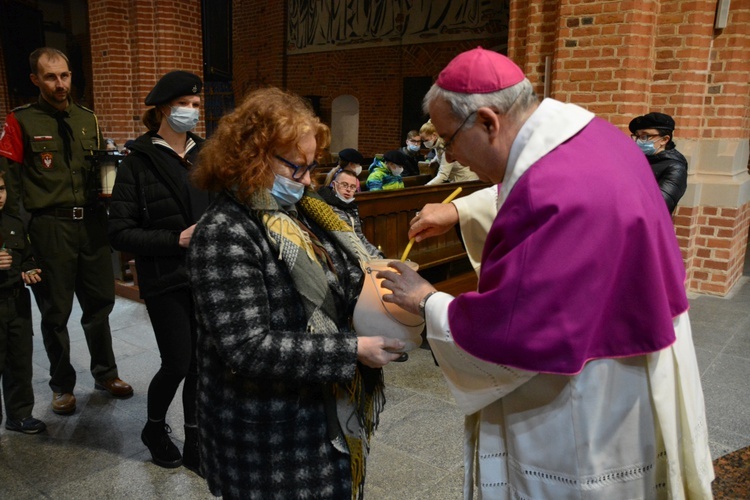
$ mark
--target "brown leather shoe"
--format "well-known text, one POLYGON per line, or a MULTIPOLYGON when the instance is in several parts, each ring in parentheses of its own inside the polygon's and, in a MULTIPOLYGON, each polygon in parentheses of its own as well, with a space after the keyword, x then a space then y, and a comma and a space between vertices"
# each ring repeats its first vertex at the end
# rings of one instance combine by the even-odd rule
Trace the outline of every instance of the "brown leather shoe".
POLYGON ((69 415, 75 412, 76 406, 76 397, 71 393, 53 393, 52 404, 52 409, 54 413, 61 415, 69 415))
POLYGON ((95 384, 95 388, 99 390, 105 390, 115 397, 127 397, 133 395, 133 388, 127 383, 118 378, 107 379, 109 380, 97 381, 95 384))

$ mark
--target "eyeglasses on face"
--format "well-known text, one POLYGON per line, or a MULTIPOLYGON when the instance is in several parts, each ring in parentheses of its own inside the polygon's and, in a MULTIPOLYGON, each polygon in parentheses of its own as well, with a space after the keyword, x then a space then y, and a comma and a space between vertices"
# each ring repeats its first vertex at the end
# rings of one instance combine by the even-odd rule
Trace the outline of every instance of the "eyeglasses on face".
POLYGON ((631 134, 631 138, 634 140, 639 140, 643 142, 650 140, 654 138, 662 136, 659 134, 649 134, 643 133, 641 134, 631 134))
POLYGON ((310 165, 304 166, 298 165, 284 158, 279 155, 274 156, 286 165, 294 170, 294 172, 291 177, 296 180, 300 179, 308 172, 312 175, 313 172, 319 165, 317 161, 313 161, 310 165))
POLYGON ((336 181, 337 186, 344 190, 356 190, 356 184, 351 184, 344 182, 340 181, 336 181))
POLYGON ((443 147, 444 150, 450 152, 453 143, 456 137, 463 128, 471 116, 475 114, 476 110, 468 114, 459 126, 444 144, 443 147))

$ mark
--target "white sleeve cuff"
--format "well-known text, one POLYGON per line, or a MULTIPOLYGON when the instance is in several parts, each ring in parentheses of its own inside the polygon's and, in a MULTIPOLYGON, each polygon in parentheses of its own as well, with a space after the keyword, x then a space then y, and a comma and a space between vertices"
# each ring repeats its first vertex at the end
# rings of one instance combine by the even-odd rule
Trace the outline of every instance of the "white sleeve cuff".
POLYGON ((536 373, 487 362, 473 356, 457 346, 453 340, 448 319, 448 306, 454 298, 447 293, 439 292, 432 295, 426 303, 425 314, 428 341, 458 406, 465 415, 470 415, 503 397, 533 377, 536 373))

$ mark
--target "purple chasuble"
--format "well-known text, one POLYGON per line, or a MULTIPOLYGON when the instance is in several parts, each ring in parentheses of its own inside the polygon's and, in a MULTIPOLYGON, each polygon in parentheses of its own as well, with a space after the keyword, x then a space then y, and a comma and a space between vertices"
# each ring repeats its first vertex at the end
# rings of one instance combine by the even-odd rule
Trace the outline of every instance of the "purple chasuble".
POLYGON ((462 349, 483 360, 531 371, 571 375, 579 373, 588 360, 642 355, 665 349, 675 341, 673 318, 689 308, 684 286, 685 270, 669 213, 645 156, 627 136, 604 120, 595 118, 576 135, 530 166, 511 190, 492 225, 484 247, 478 291, 459 295, 449 306, 449 323, 454 340, 462 349))

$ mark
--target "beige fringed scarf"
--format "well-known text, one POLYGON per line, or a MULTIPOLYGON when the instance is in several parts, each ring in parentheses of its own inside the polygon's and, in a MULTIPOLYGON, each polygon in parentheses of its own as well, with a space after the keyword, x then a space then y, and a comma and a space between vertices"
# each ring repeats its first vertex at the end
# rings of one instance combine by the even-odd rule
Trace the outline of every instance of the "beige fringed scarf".
MULTIPOLYGON (((309 230, 300 226, 300 222, 281 209, 268 191, 254 193, 251 197, 251 208, 257 210, 265 227, 270 240, 290 270, 296 288, 302 296, 307 318, 307 331, 317 336, 339 331, 335 321, 336 313, 325 275, 326 255, 320 243, 309 230)), ((369 450, 369 440, 378 423, 378 416, 385 402, 383 390, 382 370, 373 370, 358 363, 354 379, 345 384, 330 384, 326 402, 329 436, 333 445, 340 451, 350 455, 352 476, 352 499, 361 498, 364 486, 366 460, 369 450)), ((295 208, 331 234, 342 249, 361 263, 366 262, 370 257, 351 227, 340 219, 325 201, 313 192, 307 191, 295 208)))

